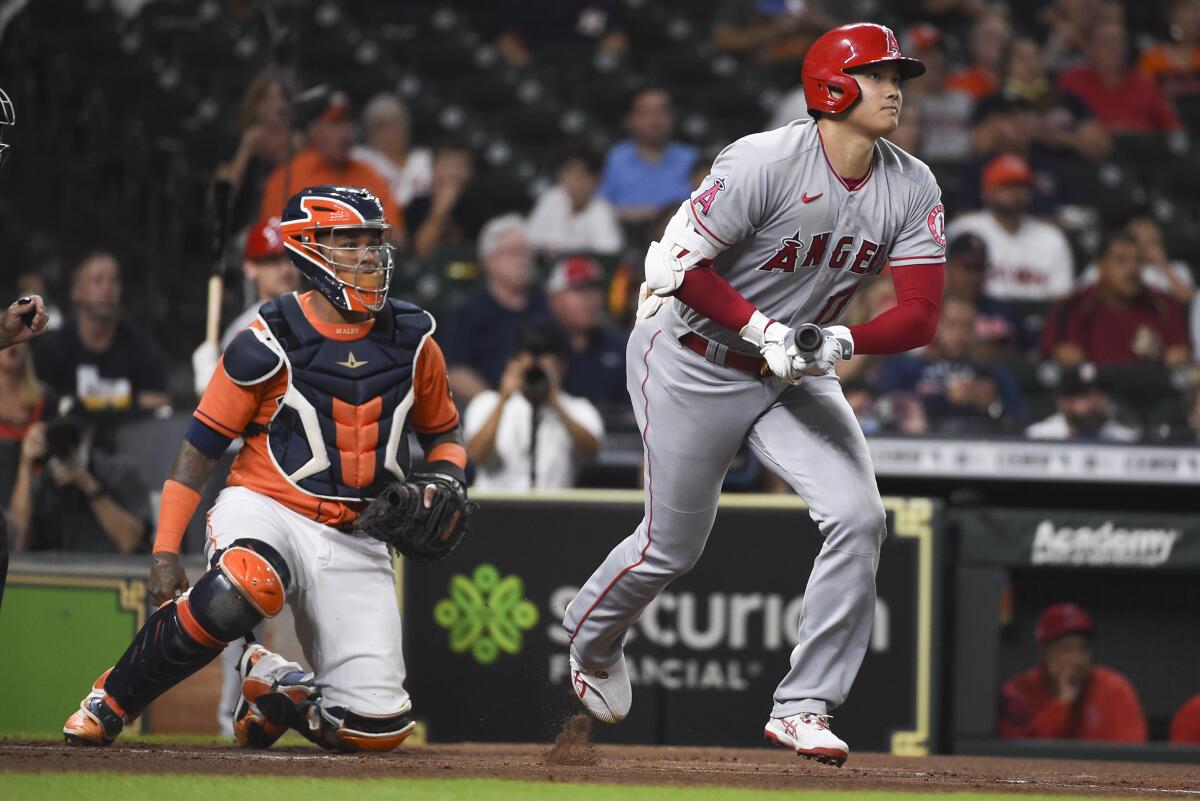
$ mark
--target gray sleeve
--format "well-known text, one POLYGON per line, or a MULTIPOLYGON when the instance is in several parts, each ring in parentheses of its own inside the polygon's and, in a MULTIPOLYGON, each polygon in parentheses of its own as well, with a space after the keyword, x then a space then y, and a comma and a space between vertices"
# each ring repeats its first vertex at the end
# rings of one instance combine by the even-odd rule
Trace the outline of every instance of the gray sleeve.
POLYGON ((915 186, 910 198, 904 225, 890 252, 889 261, 893 267, 921 264, 941 264, 945 262, 945 215, 939 188, 931 172, 925 171, 923 180, 915 186))
POLYGON ((693 193, 687 204, 687 220, 719 252, 744 239, 756 228, 763 217, 766 195, 764 159, 756 148, 744 140, 738 140, 721 151, 710 169, 710 173, 693 193))

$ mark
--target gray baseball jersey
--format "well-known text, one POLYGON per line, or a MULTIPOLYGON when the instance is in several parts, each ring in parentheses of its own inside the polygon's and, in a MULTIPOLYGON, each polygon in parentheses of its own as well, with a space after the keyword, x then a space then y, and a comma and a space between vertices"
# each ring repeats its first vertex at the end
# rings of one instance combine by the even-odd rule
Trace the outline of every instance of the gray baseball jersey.
MULTIPOLYGON (((864 278, 878 274, 889 262, 895 267, 945 262, 944 211, 936 181, 927 165, 884 139, 878 140, 872 169, 853 191, 829 166, 815 122, 802 119, 781 128, 744 137, 722 150, 706 178, 685 204, 687 217, 696 231, 721 252, 713 268, 764 315, 794 328, 808 321, 827 326, 839 321, 864 278)), ((733 332, 675 301, 663 328, 677 336, 689 329, 740 352, 756 355, 756 349, 733 332)))
MULTIPOLYGON (((627 629, 670 581, 690 569, 701 553, 715 517, 722 481, 731 461, 743 443, 807 501, 824 541, 805 590, 797 644, 775 696, 771 716, 827 712, 844 702, 867 649, 875 607, 875 572, 886 527, 867 444, 835 374, 807 377, 793 386, 771 375, 731 367, 686 348, 679 339, 691 330, 745 354, 758 354, 735 333, 699 315, 676 299, 636 324, 627 347, 627 385, 645 448, 646 514, 636 530, 615 547, 569 605, 563 622, 571 638, 571 655, 583 669, 604 670, 620 659, 627 629)), ((765 315, 793 327, 805 322, 836 323, 861 282, 890 262, 897 267, 944 262, 943 210, 937 185, 925 165, 884 140, 876 143, 871 172, 852 189, 828 165, 815 123, 804 121, 744 138, 725 149, 684 209, 696 231, 720 251, 714 268, 765 315)))

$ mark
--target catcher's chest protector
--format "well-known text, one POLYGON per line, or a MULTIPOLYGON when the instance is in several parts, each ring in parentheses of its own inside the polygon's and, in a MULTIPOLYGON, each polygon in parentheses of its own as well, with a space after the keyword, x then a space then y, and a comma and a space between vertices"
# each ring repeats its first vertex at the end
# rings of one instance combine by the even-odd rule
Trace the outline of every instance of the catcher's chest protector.
POLYGON ((414 399, 413 386, 416 357, 434 327, 431 315, 415 306, 390 298, 367 337, 349 342, 332 340, 321 335, 305 317, 296 296, 289 294, 263 305, 259 313, 275 341, 266 343, 280 352, 289 378, 289 388, 267 431, 270 454, 276 466, 294 486, 311 495, 340 500, 372 499, 391 480, 404 480, 411 465, 406 427, 414 399))

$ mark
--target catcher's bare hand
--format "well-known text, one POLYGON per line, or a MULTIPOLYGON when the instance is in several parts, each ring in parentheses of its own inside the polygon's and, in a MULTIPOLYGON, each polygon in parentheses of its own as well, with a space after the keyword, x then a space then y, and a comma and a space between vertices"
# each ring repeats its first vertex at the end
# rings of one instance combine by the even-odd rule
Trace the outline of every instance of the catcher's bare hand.
POLYGON ((165 552, 157 552, 152 555, 152 564, 147 585, 147 592, 153 605, 159 606, 175 598, 190 586, 177 554, 165 552))

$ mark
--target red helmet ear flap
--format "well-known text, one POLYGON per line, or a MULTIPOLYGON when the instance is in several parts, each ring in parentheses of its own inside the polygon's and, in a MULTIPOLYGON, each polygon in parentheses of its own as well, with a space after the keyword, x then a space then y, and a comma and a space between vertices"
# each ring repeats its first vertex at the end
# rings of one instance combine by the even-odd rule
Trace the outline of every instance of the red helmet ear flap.
POLYGON ((806 99, 810 109, 826 113, 840 113, 850 108, 860 95, 859 86, 852 76, 841 74, 833 74, 823 77, 807 76, 803 81, 806 99), (832 90, 833 86, 841 90, 841 95, 836 95, 832 90))

